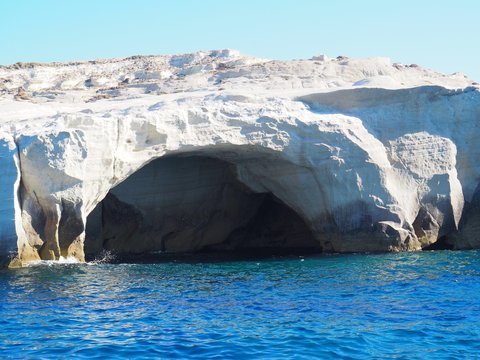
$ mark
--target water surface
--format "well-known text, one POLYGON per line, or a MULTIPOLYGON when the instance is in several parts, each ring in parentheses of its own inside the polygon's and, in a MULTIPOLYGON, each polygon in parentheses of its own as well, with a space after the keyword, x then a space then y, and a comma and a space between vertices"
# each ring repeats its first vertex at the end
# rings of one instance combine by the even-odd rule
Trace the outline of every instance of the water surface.
POLYGON ((308 258, 295 257, 259 260, 210 262, 169 262, 149 264, 83 264, 43 265, 0 272, 0 353, 3 358, 196 358, 254 358, 437 359, 476 358, 480 352, 480 251, 437 251, 433 252, 369 255, 320 256, 308 258))

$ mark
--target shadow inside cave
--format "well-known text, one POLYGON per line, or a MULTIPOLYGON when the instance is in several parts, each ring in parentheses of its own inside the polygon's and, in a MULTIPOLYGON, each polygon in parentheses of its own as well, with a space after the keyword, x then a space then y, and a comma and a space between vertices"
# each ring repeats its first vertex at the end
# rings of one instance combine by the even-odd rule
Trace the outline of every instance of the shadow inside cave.
POLYGON ((186 156, 174 155, 153 160, 110 191, 88 217, 84 249, 87 260, 98 259, 106 253, 113 254, 114 261, 140 262, 181 260, 186 261, 210 261, 252 259, 317 254, 322 252, 322 248, 303 219, 293 210, 270 192, 255 192, 237 179, 235 164, 209 156, 186 156))

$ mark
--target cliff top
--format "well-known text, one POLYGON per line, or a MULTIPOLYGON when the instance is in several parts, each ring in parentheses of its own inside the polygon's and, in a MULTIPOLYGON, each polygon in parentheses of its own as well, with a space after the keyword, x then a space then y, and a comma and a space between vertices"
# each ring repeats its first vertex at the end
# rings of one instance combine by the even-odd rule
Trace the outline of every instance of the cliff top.
POLYGON ((129 58, 47 64, 21 63, 0 67, 0 112, 2 121, 11 121, 55 114, 59 111, 75 111, 91 109, 125 108, 137 103, 147 102, 154 97, 190 93, 202 94, 215 92, 225 94, 294 97, 315 92, 322 92, 348 88, 367 87, 393 89, 408 88, 426 85, 437 85, 448 88, 462 88, 479 85, 460 73, 445 75, 413 64, 407 65, 392 62, 387 58, 354 59, 343 56, 332 58, 322 55, 306 60, 281 61, 264 59, 243 55, 236 50, 223 50, 203 51, 189 54, 153 56, 133 56, 129 58))

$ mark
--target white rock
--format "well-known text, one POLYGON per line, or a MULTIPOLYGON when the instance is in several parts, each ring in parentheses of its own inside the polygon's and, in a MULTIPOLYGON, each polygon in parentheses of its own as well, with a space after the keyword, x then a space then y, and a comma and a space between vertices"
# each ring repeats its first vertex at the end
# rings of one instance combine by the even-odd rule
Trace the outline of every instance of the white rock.
POLYGON ((17 232, 21 237, 23 234, 23 230, 21 226, 20 209, 18 200, 19 198, 18 190, 19 190, 20 177, 17 148, 11 135, 0 132, 0 162, 1 166, 0 189, 0 265, 11 257, 15 256, 18 251, 17 238, 17 232))
POLYGON ((461 227, 465 205, 472 201, 480 176, 480 148, 475 145, 480 131, 476 125, 480 116, 480 94, 465 77, 447 76, 417 67, 393 67, 388 59, 345 59, 337 61, 266 61, 227 50, 181 55, 105 60, 87 63, 39 65, 26 69, 0 68, 0 79, 6 79, 3 94, 0 81, 0 169, 0 258, 16 252, 19 262, 42 259, 51 260, 70 257, 83 261, 86 228, 89 247, 95 251, 105 248, 136 252, 166 249, 172 251, 196 250, 212 246, 219 248, 277 246, 283 233, 286 246, 317 244, 323 250, 340 252, 418 250, 436 244, 439 239, 446 245, 459 247, 480 247, 480 240, 465 241, 461 227), (23 86, 27 78, 30 84, 41 84, 42 93, 34 93, 25 86, 29 100, 14 100, 15 85, 23 86), (186 156, 207 164, 196 171, 193 165, 180 172, 171 162, 186 156), (144 74, 125 81, 127 74, 144 74), (229 170, 222 179, 220 168, 229 170))
POLYGON ((314 56, 310 59, 312 60, 317 61, 326 61, 330 60, 329 57, 323 54, 319 54, 321 55, 314 56))

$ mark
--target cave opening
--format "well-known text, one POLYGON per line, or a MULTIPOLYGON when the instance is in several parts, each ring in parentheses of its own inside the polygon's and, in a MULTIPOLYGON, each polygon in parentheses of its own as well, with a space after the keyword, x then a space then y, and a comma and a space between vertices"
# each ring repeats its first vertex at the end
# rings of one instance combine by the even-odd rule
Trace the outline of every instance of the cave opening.
POLYGON ((447 236, 441 236, 437 241, 423 248, 422 250, 426 251, 435 250, 454 250, 454 246, 447 236))
POLYGON ((269 257, 275 255, 309 255, 322 252, 321 245, 314 237, 306 222, 291 208, 270 192, 255 192, 237 179, 236 164, 208 156, 183 156, 178 155, 155 159, 112 189, 88 216, 84 249, 87 260, 95 259, 105 252, 113 253, 117 259, 129 260, 158 259, 187 255, 194 258, 209 256, 236 258, 269 257))

